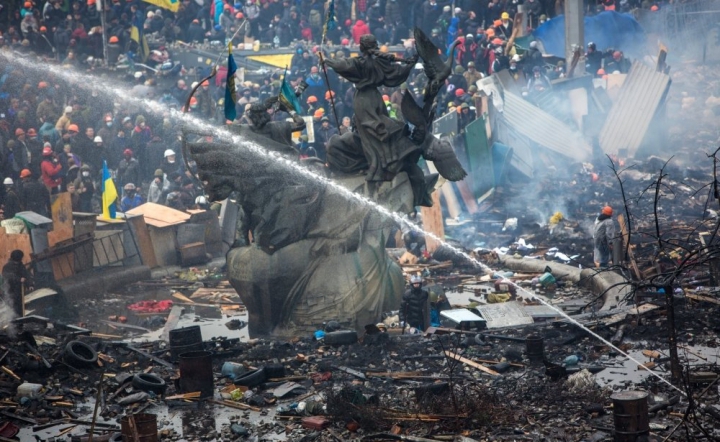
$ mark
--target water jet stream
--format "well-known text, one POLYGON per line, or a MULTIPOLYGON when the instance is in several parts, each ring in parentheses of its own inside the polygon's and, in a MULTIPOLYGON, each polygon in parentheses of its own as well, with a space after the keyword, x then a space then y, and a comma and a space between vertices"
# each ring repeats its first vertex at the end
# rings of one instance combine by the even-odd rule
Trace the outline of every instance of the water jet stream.
MULTIPOLYGON (((128 89, 119 87, 111 87, 101 83, 98 77, 46 64, 40 68, 27 59, 8 53, 1 53, 0 57, 4 56, 12 59, 16 66, 35 71, 49 72, 87 91, 98 90, 120 101, 142 106, 154 113, 162 115, 168 113, 175 119, 204 131, 212 132, 222 141, 242 146, 260 157, 270 158, 286 167, 290 171, 330 187, 351 201, 355 201, 396 222, 434 239, 451 251, 484 271, 494 273, 494 270, 460 249, 449 244, 435 234, 428 232, 404 219, 402 215, 391 211, 365 196, 358 194, 326 177, 321 176, 292 161, 267 150, 257 144, 247 141, 225 129, 208 123, 193 116, 167 107, 153 100, 134 97, 128 89)), ((548 307, 562 317, 630 360, 640 365, 644 364, 580 323, 558 308, 549 303, 542 297, 512 282, 519 291, 548 307)), ((685 392, 657 373, 647 370, 650 374, 686 397, 685 392)))

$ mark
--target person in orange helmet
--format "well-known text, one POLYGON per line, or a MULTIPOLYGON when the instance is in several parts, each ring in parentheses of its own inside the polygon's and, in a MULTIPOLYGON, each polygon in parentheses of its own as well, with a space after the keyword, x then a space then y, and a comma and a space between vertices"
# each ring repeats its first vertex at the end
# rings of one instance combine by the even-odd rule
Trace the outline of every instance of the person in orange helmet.
POLYGON ((613 210, 611 206, 604 206, 595 221, 593 230, 594 248, 594 260, 596 268, 608 267, 612 261, 612 253, 613 245, 616 235, 615 225, 612 218, 613 210))

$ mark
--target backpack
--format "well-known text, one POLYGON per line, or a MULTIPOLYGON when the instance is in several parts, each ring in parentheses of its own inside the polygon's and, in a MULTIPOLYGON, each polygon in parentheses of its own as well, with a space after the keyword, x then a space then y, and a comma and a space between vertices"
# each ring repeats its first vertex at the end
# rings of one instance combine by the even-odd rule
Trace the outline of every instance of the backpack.
POLYGON ((310 26, 314 28, 318 28, 322 26, 322 16, 319 10, 315 9, 312 9, 309 14, 308 18, 310 26))

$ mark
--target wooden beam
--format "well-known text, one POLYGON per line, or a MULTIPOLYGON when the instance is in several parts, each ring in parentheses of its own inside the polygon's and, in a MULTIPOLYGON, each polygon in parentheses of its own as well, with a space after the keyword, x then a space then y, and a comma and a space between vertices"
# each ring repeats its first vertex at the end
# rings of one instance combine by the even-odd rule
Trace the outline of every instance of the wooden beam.
POLYGON ((448 357, 454 359, 474 368, 478 369, 484 372, 493 376, 500 376, 500 373, 497 372, 478 363, 449 351, 445 351, 444 354, 448 357))

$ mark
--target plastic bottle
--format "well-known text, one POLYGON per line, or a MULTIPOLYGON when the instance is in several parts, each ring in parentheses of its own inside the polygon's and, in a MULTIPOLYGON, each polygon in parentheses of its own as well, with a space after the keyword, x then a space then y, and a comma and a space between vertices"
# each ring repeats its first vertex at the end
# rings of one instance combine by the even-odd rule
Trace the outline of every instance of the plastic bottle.
POLYGON ((39 384, 25 382, 17 387, 17 393, 19 397, 26 397, 32 399, 39 397, 43 388, 43 384, 39 384))
POLYGON ((579 361, 579 357, 576 355, 571 355, 567 357, 566 357, 564 361, 565 366, 575 366, 579 361))
POLYGON ((233 380, 238 377, 247 372, 247 370, 242 364, 228 361, 223 364, 221 371, 222 375, 229 378, 233 380))

